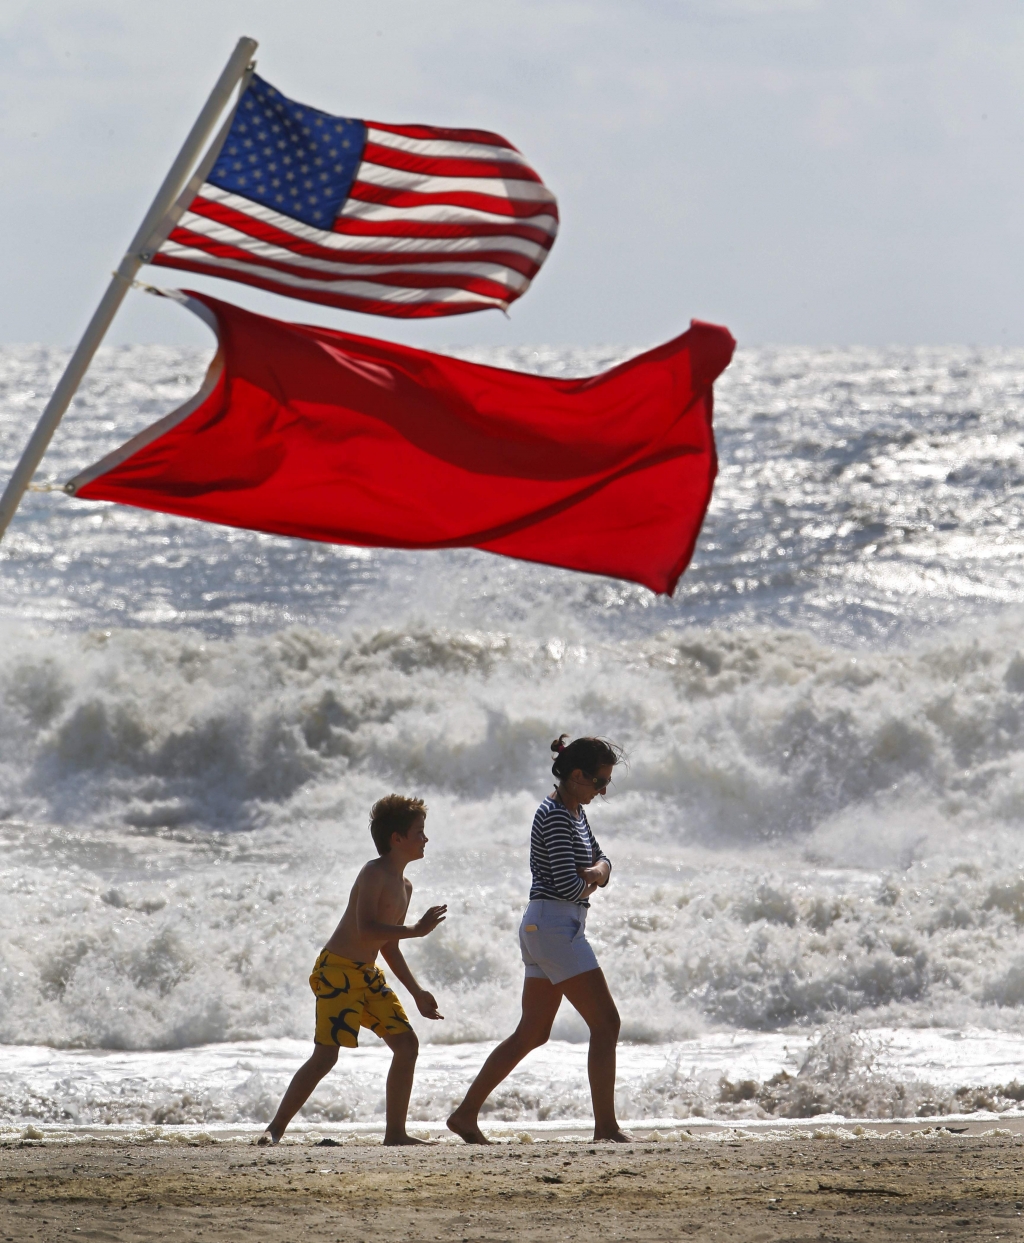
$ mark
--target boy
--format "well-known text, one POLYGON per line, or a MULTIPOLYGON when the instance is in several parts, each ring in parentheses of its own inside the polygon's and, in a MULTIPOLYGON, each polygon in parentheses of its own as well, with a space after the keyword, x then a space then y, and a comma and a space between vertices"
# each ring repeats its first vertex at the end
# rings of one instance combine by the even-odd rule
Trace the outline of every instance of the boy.
POLYGON ((433 996, 418 985, 398 946, 400 939, 426 936, 445 919, 446 905, 431 907, 413 927, 403 924, 411 899, 412 883, 403 876, 407 864, 424 856, 426 807, 423 801, 392 794, 373 804, 369 828, 380 857, 365 864, 354 883, 346 912, 316 961, 309 983, 316 997, 315 1045, 312 1057, 296 1072, 270 1125, 257 1142, 262 1145, 278 1143, 291 1119, 337 1061, 339 1047, 357 1047, 359 1025, 368 1027, 385 1041, 394 1053, 387 1080, 385 1145, 420 1144, 406 1133, 406 1119, 419 1043, 399 999, 389 987, 375 961, 379 952, 414 998, 421 1015, 434 1020, 442 1019, 433 996))

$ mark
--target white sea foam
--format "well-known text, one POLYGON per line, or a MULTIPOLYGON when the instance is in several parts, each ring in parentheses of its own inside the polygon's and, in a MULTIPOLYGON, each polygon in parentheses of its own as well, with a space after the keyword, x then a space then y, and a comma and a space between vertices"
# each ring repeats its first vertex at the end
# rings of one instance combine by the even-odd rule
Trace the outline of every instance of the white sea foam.
MULTIPOLYGON (((522 971, 515 934, 527 887, 528 823, 547 787, 548 743, 557 732, 601 732, 623 744, 631 761, 591 820, 616 866, 612 884, 595 898, 589 930, 623 1014, 622 1106, 632 1117, 951 1109, 967 1100, 1008 1109, 1024 1017, 1024 657, 1018 539, 1022 451, 1009 433, 1024 386, 1024 357, 955 351, 742 354, 718 402, 723 473, 697 561, 675 602, 657 601, 641 589, 465 552, 428 555, 328 548, 37 495, 0 553, 5 585, 0 672, 0 1034, 13 1067, 0 1085, 0 1116, 155 1121, 262 1118, 311 1032, 312 1000, 305 978, 369 849, 367 807, 391 788, 425 795, 430 806, 428 859, 413 870, 414 909, 447 900, 450 919, 408 957, 442 1002, 444 1023, 418 1023, 426 1047, 419 1115, 433 1119, 489 1045, 514 1026, 522 971), (789 1054, 839 1015, 843 1022, 801 1070, 789 1054), (960 1031, 1000 1053, 969 1063, 941 1031, 960 1031), (753 1067, 718 1056, 723 1038, 755 1042, 753 1067), (859 1045, 855 1026, 891 1033, 859 1045)), ((57 472, 84 465, 187 393, 203 360, 197 352, 113 350, 99 363, 55 458, 57 472)), ((555 1027, 554 1071, 541 1054, 493 1107, 510 1118, 581 1117, 583 1025, 566 1007, 555 1027)), ((0 429, 10 458, 18 420, 42 399, 57 361, 50 351, 0 351, 0 429)), ((371 1118, 380 1094, 344 1070, 309 1116, 371 1118)), ((568 373, 597 354, 534 359, 568 373)))
MULTIPOLYGON (((1020 1114, 1024 1088, 1017 1079, 1023 1040, 988 1032, 934 1029, 921 1033, 892 1028, 854 1032, 842 1021, 817 1033, 706 1033, 696 1040, 621 1046, 617 1082, 617 1111, 624 1120, 757 1120, 817 1117, 938 1117, 979 1113, 1020 1114)), ((267 1123, 308 1044, 305 1040, 271 1039, 203 1045, 188 1052, 110 1052, 7 1046, 0 1075, 0 1120, 80 1126, 198 1126, 267 1123)), ((489 1099, 482 1115, 485 1126, 589 1119, 590 1113, 585 1044, 553 1041, 532 1054, 489 1099)), ((357 1126, 382 1122, 390 1053, 373 1039, 358 1050, 348 1050, 302 1111, 298 1123, 357 1126)), ((488 1042, 423 1046, 409 1113, 413 1121, 441 1124, 459 1099, 490 1046, 488 1042)))
POLYGON ((594 900, 592 935, 623 1006, 628 1039, 664 1041, 718 1022, 761 1030, 845 1011, 910 1022, 1017 1026, 1024 985, 1019 926, 1024 917, 1024 881, 1018 860, 1024 737, 1016 628, 1005 620, 973 634, 855 658, 790 632, 689 632, 589 647, 430 631, 331 638, 305 629, 219 641, 145 630, 9 641, 0 671, 6 803, 4 905, 10 919, 0 970, 0 1036, 8 1042, 146 1048, 303 1033, 309 1021, 305 974, 367 852, 366 807, 390 787, 418 791, 431 803, 429 861, 416 872, 417 902, 449 901, 445 928, 409 951, 418 968, 450 998, 451 1019, 423 1033, 428 1040, 493 1039, 513 1021, 520 970, 514 932, 527 882, 527 825, 544 787, 545 749, 554 731, 603 729, 625 745, 631 764, 591 819, 616 865, 615 884, 594 900))

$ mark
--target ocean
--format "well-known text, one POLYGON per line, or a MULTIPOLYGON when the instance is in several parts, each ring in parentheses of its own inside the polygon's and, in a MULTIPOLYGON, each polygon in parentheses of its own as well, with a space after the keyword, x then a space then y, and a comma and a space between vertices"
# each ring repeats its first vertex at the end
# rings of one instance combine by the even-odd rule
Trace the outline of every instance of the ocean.
MULTIPOLYGON (((302 543, 43 492, 30 493, 0 553, 0 1125, 239 1126, 264 1124, 312 1040, 313 1004, 306 976, 371 848, 368 806, 392 789, 427 799, 427 859, 412 868, 413 915, 446 901, 448 921, 406 954, 447 1017, 416 1022, 423 1046, 410 1115, 425 1125, 443 1120, 490 1048, 516 1024, 522 972, 515 933, 528 890, 528 838, 534 807, 550 791, 548 743, 560 732, 609 736, 629 757, 590 819, 615 868, 611 885, 594 897, 588 929, 623 1016, 618 1099, 622 1120, 916 1117, 1015 1111, 1024 1097, 1024 530, 1024 351, 970 348, 742 349, 716 389, 720 479, 694 560, 671 601, 633 585, 465 551, 407 553, 302 543)), ((193 393, 209 356, 203 350, 142 346, 102 350, 39 476, 59 484, 193 393)), ((565 1003, 550 1042, 494 1093, 484 1125, 551 1126, 588 1118, 585 1027, 565 1003)), ((311 1098, 299 1123, 344 1130, 381 1122, 387 1051, 368 1033, 311 1098)), ((27 346, 0 349, 0 471, 8 473, 65 360, 61 350, 27 346)), ((621 347, 452 350, 478 360, 565 376, 597 371, 628 355, 621 347)))

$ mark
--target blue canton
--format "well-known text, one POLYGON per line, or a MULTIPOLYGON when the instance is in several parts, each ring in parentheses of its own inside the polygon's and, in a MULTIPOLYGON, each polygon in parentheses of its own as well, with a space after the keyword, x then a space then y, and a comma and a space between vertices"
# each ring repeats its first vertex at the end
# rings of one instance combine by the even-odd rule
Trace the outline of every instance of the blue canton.
POLYGON ((349 194, 365 146, 366 126, 361 120, 336 117, 290 100, 255 74, 243 97, 225 144, 207 180, 212 184, 262 204, 309 225, 328 230, 349 194))

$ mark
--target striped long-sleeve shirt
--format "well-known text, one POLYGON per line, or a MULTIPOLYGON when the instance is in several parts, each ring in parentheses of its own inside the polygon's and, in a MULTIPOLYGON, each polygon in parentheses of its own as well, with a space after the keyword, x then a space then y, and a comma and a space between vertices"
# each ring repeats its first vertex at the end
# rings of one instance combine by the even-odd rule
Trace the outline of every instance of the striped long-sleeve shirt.
POLYGON ((577 868, 588 867, 602 860, 611 865, 594 836, 582 805, 576 818, 556 799, 548 796, 539 806, 534 818, 531 835, 530 865, 533 879, 529 899, 551 899, 573 901, 589 907, 589 901, 579 898, 586 884, 577 873, 577 868))

